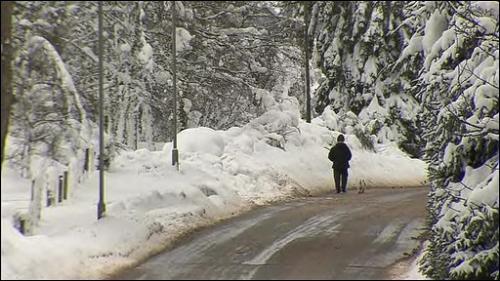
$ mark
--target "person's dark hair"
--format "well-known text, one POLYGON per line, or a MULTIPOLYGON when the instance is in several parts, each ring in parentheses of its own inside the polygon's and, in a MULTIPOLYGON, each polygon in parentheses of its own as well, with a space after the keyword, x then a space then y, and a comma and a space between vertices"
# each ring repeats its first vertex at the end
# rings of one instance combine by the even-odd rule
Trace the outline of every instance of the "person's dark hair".
POLYGON ((344 142, 345 141, 344 134, 343 136, 342 134, 337 137, 337 142, 344 142))

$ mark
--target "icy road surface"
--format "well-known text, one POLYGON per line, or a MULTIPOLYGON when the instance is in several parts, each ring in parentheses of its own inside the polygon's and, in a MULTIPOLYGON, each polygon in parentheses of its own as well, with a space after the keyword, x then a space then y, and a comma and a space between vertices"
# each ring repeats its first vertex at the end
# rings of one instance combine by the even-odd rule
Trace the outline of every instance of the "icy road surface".
POLYGON ((427 188, 419 188, 369 189, 361 195, 352 190, 345 194, 331 194, 320 197, 310 197, 277 205, 258 208, 241 216, 191 234, 168 250, 148 260, 144 263, 113 278, 122 279, 317 279, 387 279, 394 278, 396 264, 407 257, 418 245, 418 240, 412 239, 422 232, 424 222, 427 188))

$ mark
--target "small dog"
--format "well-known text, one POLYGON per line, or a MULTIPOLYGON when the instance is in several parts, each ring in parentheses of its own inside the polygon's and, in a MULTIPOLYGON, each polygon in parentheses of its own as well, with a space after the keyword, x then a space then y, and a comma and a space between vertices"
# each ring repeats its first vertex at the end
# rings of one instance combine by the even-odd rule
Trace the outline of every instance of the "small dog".
POLYGON ((364 193, 366 188, 366 184, 365 180, 360 180, 358 188, 358 194, 364 193))

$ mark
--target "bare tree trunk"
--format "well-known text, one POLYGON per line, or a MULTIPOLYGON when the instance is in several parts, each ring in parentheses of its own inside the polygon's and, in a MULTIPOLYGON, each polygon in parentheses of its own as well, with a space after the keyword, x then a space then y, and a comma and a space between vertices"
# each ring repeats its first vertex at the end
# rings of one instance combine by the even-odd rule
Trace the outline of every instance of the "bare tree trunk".
POLYGON ((1 4, 1 74, 1 155, 0 170, 3 163, 4 157, 5 143, 9 122, 10 111, 13 100, 13 95, 11 86, 12 78, 12 73, 11 62, 13 58, 12 45, 12 22, 11 18, 13 6, 13 1, 2 1, 1 4))

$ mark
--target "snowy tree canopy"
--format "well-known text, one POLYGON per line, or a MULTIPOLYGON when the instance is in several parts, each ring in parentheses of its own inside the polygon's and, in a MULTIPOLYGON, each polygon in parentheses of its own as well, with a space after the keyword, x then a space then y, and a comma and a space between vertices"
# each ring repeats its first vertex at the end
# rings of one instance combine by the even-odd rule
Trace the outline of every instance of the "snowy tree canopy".
MULTIPOLYGON (((172 49, 177 51, 178 126, 181 130, 198 127, 208 127, 205 134, 215 136, 212 131, 236 127, 258 133, 260 140, 284 151, 288 143, 300 144, 308 141, 299 137, 301 132, 300 119, 305 107, 304 62, 316 67, 311 76, 316 122, 332 131, 356 136, 355 144, 373 152, 375 144, 395 143, 409 155, 426 160, 429 165, 431 188, 429 199, 429 243, 421 264, 425 274, 436 279, 499 279, 498 246, 499 46, 498 1, 425 2, 417 1, 366 1, 350 2, 306 1, 176 1, 104 2, 104 39, 106 160, 112 159, 121 150, 148 148, 170 141, 174 135, 173 115, 174 111, 172 49), (313 55, 310 61, 305 62, 304 51, 308 47, 313 55), (176 25, 171 24, 174 6, 179 16, 176 25), (304 43, 305 26, 310 40, 304 43), (171 37, 175 30, 176 42, 171 37)), ((15 1, 12 13, 12 86, 15 102, 12 107, 9 140, 13 145, 5 157, 29 179, 36 177, 33 163, 38 161, 55 166, 81 166, 85 149, 96 149, 98 110, 97 2, 15 1)), ((222 144, 217 136, 215 148, 208 147, 218 158, 222 144)), ((253 149, 248 138, 241 137, 246 151, 253 149)))
POLYGON ((314 61, 322 70, 323 77, 315 94, 317 113, 335 116, 335 127, 346 132, 357 130, 362 135, 370 135, 375 141, 394 140, 408 152, 417 156, 423 153, 429 164, 432 187, 429 204, 430 214, 429 221, 430 243, 422 262, 424 272, 434 279, 498 279, 498 102, 499 94, 498 61, 499 57, 498 2, 395 2, 319 2, 312 2, 318 12, 313 14, 310 26, 314 26, 316 57, 314 61))

